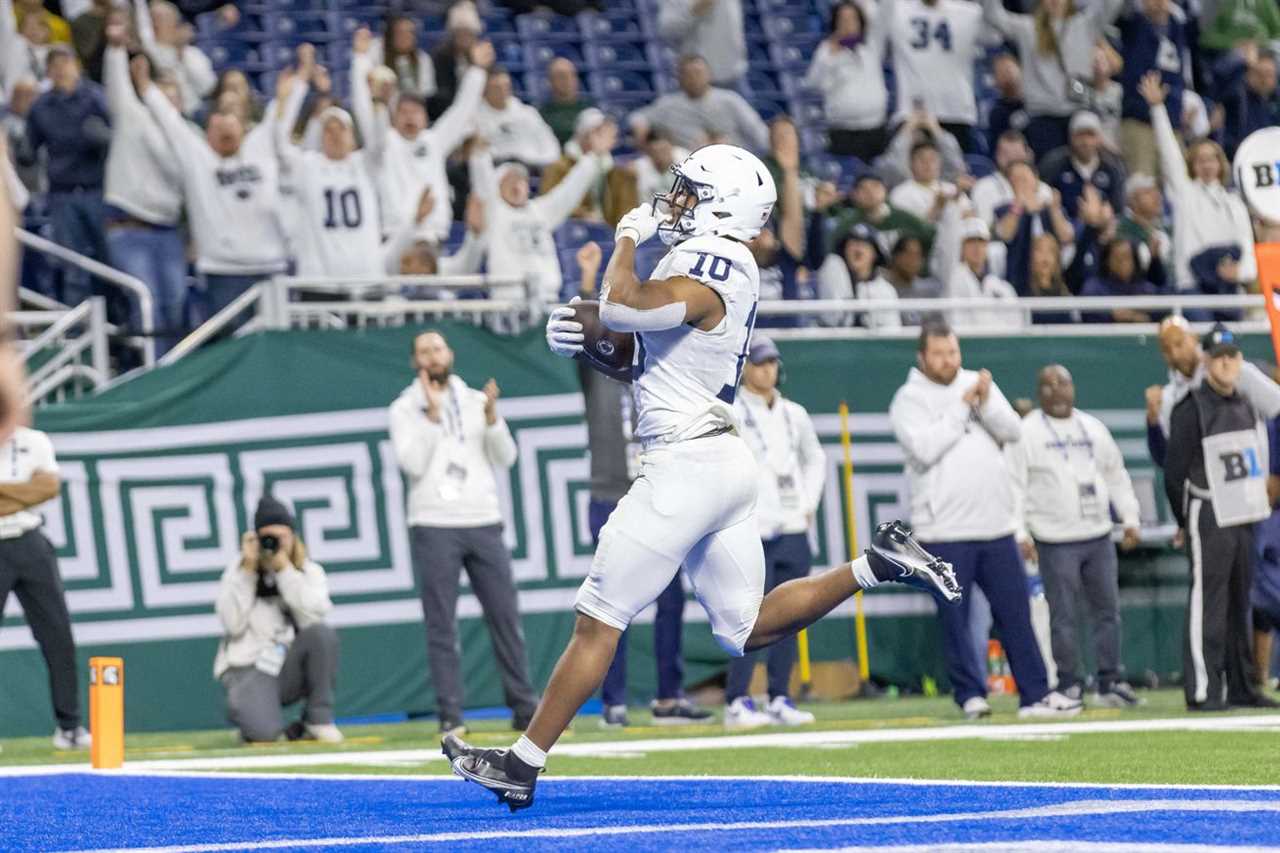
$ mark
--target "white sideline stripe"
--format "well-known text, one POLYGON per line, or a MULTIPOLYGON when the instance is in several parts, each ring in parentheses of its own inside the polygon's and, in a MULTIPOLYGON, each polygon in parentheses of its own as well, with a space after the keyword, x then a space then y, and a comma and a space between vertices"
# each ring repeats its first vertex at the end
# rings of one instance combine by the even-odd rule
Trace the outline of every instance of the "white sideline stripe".
POLYGON ((467 841, 510 839, 573 838, 699 832, 726 832, 944 823, 981 820, 1009 820, 1159 812, 1232 812, 1237 813, 1280 812, 1280 802, 1236 800, 1124 800, 1120 801, 1083 801, 1007 810, 942 814, 723 823, 694 823, 624 826, 560 827, 515 831, 454 832, 407 835, 265 840, 141 848, 120 848, 129 853, 203 853, 251 848, 257 849, 404 844, 432 844, 467 841))
MULTIPOLYGON (((1134 844, 1111 841, 969 841, 965 843, 955 842, 950 844, 909 844, 892 847, 855 847, 821 848, 823 853, 982 853, 986 850, 996 850, 1001 853, 1274 853, 1275 847, 1225 847, 1219 844, 1134 844)), ((786 850, 786 853, 818 853, 818 850, 786 850)))
MULTIPOLYGON (((676 783, 733 782, 764 782, 850 785, 885 785, 923 787, 1023 788, 1036 789, 1178 791, 1261 792, 1280 792, 1280 784, 1260 785, 1232 785, 1228 784, 1059 782, 859 777, 769 775, 750 776, 714 775, 683 776, 673 775, 553 775, 540 780, 541 786, 556 785, 562 782, 653 782, 676 783)), ((139 769, 131 765, 122 769, 98 770, 79 766, 51 768, 44 766, 25 768, 33 772, 20 774, 4 773, 0 776, 33 776, 72 773, 124 777, 278 780, 356 781, 375 783, 427 783, 456 784, 459 780, 450 775, 341 773, 223 771, 214 773, 200 770, 139 769)))
MULTIPOLYGON (((555 756, 599 757, 625 753, 651 753, 694 750, 746 748, 809 748, 838 744, 863 744, 1084 734, 1171 731, 1251 731, 1280 729, 1280 714, 1234 716, 989 725, 977 724, 872 730, 791 732, 560 744, 554 751, 555 756)), ((234 755, 200 758, 160 759, 128 762, 123 773, 156 770, 223 770, 351 764, 376 766, 391 763, 444 761, 438 747, 431 748, 342 752, 332 751, 282 755, 234 755)), ((40 775, 86 771, 84 764, 0 767, 0 776, 40 775)), ((1137 787, 1171 787, 1141 785, 1137 787)))

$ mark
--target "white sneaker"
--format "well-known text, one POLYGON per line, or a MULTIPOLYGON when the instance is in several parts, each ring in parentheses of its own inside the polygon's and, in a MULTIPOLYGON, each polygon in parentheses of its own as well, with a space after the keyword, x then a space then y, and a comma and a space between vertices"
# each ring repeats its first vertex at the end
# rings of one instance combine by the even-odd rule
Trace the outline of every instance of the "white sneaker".
POLYGON ((1018 712, 1019 718, 1058 718, 1073 717, 1079 714, 1084 708, 1083 702, 1078 699, 1073 699, 1057 691, 1052 691, 1039 701, 1031 705, 1021 707, 1018 712))
POLYGON ((986 699, 980 696, 975 696, 970 698, 963 703, 962 710, 967 720, 975 720, 991 716, 992 710, 986 699))
POLYGON ((303 725, 309 737, 319 742, 335 744, 344 742, 344 737, 340 730, 333 724, 317 724, 307 723, 303 725))
POLYGON ((811 724, 816 721, 814 714, 796 708, 788 696, 777 696, 769 704, 766 709, 774 725, 797 726, 811 724))
POLYGON ((89 733, 82 725, 74 729, 56 729, 52 737, 52 742, 55 749, 60 751, 87 750, 91 745, 91 737, 89 733))
POLYGON ((758 710, 752 700, 747 697, 739 697, 726 707, 724 718, 725 729, 752 729, 771 725, 775 721, 769 714, 758 710))

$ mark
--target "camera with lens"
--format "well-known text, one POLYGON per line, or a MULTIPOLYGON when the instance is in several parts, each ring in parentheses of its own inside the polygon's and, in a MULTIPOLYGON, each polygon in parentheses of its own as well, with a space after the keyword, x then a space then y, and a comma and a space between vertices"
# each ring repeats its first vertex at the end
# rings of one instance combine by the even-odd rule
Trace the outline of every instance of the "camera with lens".
POLYGON ((265 556, 274 555, 279 549, 280 542, 278 536, 272 535, 261 535, 259 538, 259 550, 265 556))

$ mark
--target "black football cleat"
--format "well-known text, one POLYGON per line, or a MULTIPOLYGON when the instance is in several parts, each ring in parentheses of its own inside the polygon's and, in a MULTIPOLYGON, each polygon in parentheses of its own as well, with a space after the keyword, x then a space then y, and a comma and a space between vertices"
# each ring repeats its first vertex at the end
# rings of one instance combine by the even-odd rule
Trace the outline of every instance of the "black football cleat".
POLYGON ((447 734, 442 740, 442 751, 450 762, 455 775, 484 787, 496 795, 500 803, 506 803, 512 812, 527 808, 533 804, 534 789, 540 770, 521 761, 507 749, 484 749, 472 747, 455 735, 447 734))
POLYGON ((877 578, 886 581, 893 581, 928 591, 940 600, 949 604, 958 604, 963 596, 951 565, 926 551, 914 539, 909 528, 899 520, 878 525, 873 536, 871 546, 865 553, 877 578))

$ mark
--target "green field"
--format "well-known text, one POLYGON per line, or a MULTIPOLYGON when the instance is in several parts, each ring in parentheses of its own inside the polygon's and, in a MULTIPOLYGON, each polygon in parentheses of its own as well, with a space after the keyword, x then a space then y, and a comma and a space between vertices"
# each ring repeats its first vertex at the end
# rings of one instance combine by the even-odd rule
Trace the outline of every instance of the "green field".
MULTIPOLYGON (((1014 700, 1000 696, 993 701, 996 713, 978 726, 990 735, 948 740, 863 743, 838 743, 838 733, 957 725, 963 722, 948 698, 905 698, 805 705, 819 717, 816 725, 794 729, 760 729, 751 733, 833 732, 832 743, 716 748, 715 739, 742 733, 726 731, 720 726, 652 727, 648 712, 632 710, 633 727, 621 732, 600 730, 598 717, 582 716, 561 743, 567 746, 611 742, 699 739, 676 751, 636 751, 601 756, 553 755, 550 772, 567 775, 793 775, 1062 782, 1182 784, 1273 784, 1280 780, 1280 714, 1274 714, 1276 725, 1215 731, 1160 731, 1094 732, 1088 723, 1169 719, 1223 723, 1250 712, 1187 716, 1179 690, 1146 691, 1147 706, 1130 711, 1090 709, 1076 719, 1080 730, 1032 737, 1019 734, 1014 700)), ((254 772, 393 774, 444 774, 449 768, 442 762, 392 756, 380 764, 378 751, 434 750, 439 741, 434 722, 343 727, 349 741, 337 749, 308 742, 242 746, 230 730, 129 735, 126 761, 232 758, 217 769, 236 770, 236 758, 247 758, 254 772), (273 767, 258 766, 260 757, 278 757, 273 767), (292 755, 309 764, 292 764, 292 755), (321 754, 333 758, 315 763, 321 754)), ((85 754, 55 753, 46 738, 0 740, 0 766, 86 762, 85 754)), ((469 739, 481 745, 503 745, 513 737, 505 721, 476 721, 469 739)))

